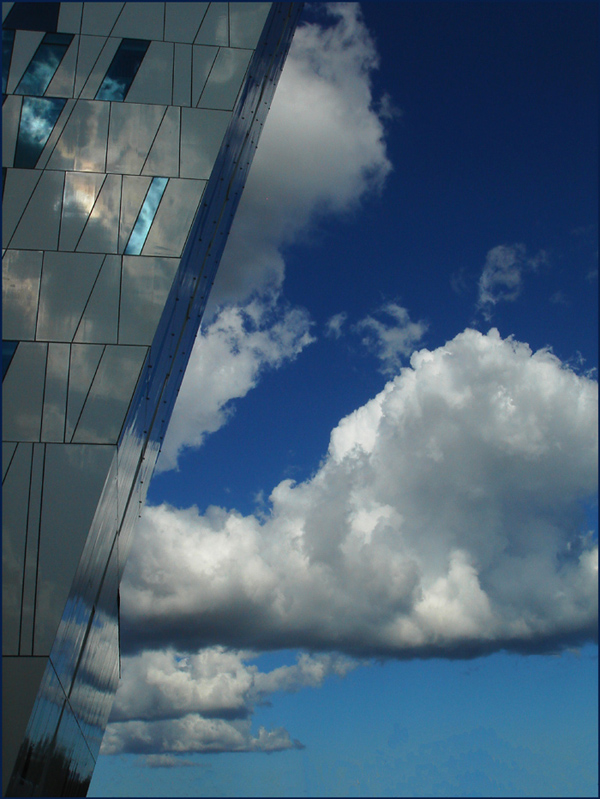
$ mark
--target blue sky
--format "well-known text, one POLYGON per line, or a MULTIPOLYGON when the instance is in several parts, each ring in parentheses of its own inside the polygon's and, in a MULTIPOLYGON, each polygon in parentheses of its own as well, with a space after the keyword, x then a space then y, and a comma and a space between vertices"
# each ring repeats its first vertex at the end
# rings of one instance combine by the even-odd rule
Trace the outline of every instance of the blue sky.
POLYGON ((122 588, 123 678, 89 795, 307 795, 597 795, 597 185, 598 9, 595 3, 384 3, 307 5, 268 120, 158 466, 122 588))

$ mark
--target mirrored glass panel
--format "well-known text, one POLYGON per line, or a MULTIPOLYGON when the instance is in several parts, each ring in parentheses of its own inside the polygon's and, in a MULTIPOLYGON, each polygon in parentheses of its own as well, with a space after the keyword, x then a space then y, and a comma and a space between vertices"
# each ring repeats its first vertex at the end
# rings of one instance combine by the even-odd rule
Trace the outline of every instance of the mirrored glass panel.
POLYGON ((154 177, 153 179, 125 249, 125 255, 136 255, 140 254, 149 230, 168 182, 167 178, 154 177))
POLYGON ((49 171, 45 170, 42 175, 23 214, 20 222, 10 242, 11 247, 17 249, 25 249, 56 250, 58 245, 58 238, 64 178, 63 172, 49 171))
POLYGON ((5 95, 11 59, 13 49, 15 30, 8 30, 3 28, 2 33, 2 93, 5 95))
POLYGON ((75 342, 117 343, 118 314, 119 304, 121 269, 121 257, 113 255, 107 255, 88 302, 74 338, 75 342))
POLYGON ((182 43, 192 43, 198 31, 209 4, 208 2, 197 2, 193 3, 183 2, 169 2, 165 4, 165 40, 182 43))
POLYGON ((197 209, 205 184, 205 180, 170 180, 142 251, 142 255, 156 255, 176 257, 180 257, 197 209))
POLYGON ((60 234, 60 249, 73 251, 76 247, 95 202, 105 177, 105 174, 91 173, 66 172, 60 234))
POLYGON ((44 37, 44 33, 18 29, 15 31, 14 42, 6 89, 7 93, 12 94, 40 44, 44 37))
POLYGON ((252 50, 240 50, 229 48, 221 48, 219 52, 198 104, 201 108, 212 108, 224 110, 229 110, 233 108, 252 55, 252 50))
POLYGON ((57 27, 60 5, 60 3, 46 2, 31 2, 25 3, 15 2, 3 23, 3 27, 29 30, 55 32, 57 27))
POLYGON ((90 344, 73 344, 71 348, 71 355, 68 390, 68 405, 66 431, 66 440, 70 442, 82 409, 98 367, 104 348, 103 346, 90 344))
POLYGON ((22 98, 14 95, 10 95, 4 98, 2 108, 2 162, 4 167, 12 167, 14 162, 14 156, 19 126, 21 111, 22 98))
MULTIPOLYGON (((140 174, 166 110, 166 106, 139 104, 128 104, 120 103, 111 105, 110 127, 108 145, 107 171, 136 175, 140 174)), ((108 108, 106 103, 101 104, 108 108)))
POLYGON ((114 453, 114 447, 49 444, 46 448, 46 463, 42 506, 36 612, 35 644, 34 649, 35 654, 46 654, 50 652, 96 508, 114 453), (61 531, 60 537, 55 534, 57 530, 61 531))
POLYGON ((14 456, 3 485, 2 521, 3 543, 2 589, 3 593, 3 622, 2 626, 3 646, 3 655, 18 654, 21 608, 21 602, 28 503, 32 453, 32 445, 20 443, 14 456))
POLYGON ((6 201, 3 205, 2 212, 2 224, 3 246, 7 247, 41 176, 40 172, 36 170, 24 170, 8 169, 6 173, 5 184, 6 201))
POLYGON ((15 154, 14 166, 22 168, 35 168, 38 159, 53 129, 66 102, 67 99, 24 97, 15 154))
POLYGON ((103 256, 99 254, 59 253, 47 252, 44 257, 37 328, 37 340, 44 340, 70 342, 73 338, 103 261, 103 256), (65 291, 65 286, 69 286, 69 292, 65 291))
POLYGON ((124 256, 120 314, 119 342, 125 344, 150 344, 152 340, 178 265, 178 259, 135 257, 124 256))
POLYGON ((110 35, 124 37, 131 37, 154 40, 162 40, 164 31, 165 4, 156 2, 128 2, 124 7, 110 35))
POLYGON ((230 46, 238 48, 256 48, 272 4, 268 2, 233 2, 229 4, 230 26, 230 46))
POLYGON ((39 96, 43 95, 55 74, 73 38, 72 34, 49 33, 45 35, 34 56, 15 90, 15 94, 39 96))
POLYGON ((228 3, 220 2, 211 2, 195 40, 195 44, 204 44, 228 47, 229 43, 228 19, 229 15, 228 3))
POLYGON ((225 133, 231 117, 231 113, 226 111, 214 111, 198 109, 182 108, 181 131, 181 154, 180 177, 209 179, 225 133))
POLYGON ((150 43, 146 40, 136 39, 123 39, 96 94, 96 99, 101 100, 120 101, 124 100, 142 62, 150 43))
POLYGON ((70 348, 68 344, 60 344, 49 344, 46 375, 41 438, 43 442, 59 442, 64 440, 67 388, 69 366, 70 348))
POLYGON ((20 655, 33 655, 33 627, 35 611, 35 596, 37 572, 40 512, 41 506, 42 482, 44 465, 45 447, 41 444, 34 444, 30 484, 24 572, 19 650, 20 655))
POLYGON ((191 103, 191 69, 192 49, 190 45, 182 44, 176 44, 174 55, 174 72, 173 95, 173 104, 189 106, 191 103))
POLYGON ((18 341, 2 340, 2 373, 3 379, 7 372, 19 342, 18 341))
POLYGON ((3 336, 9 339, 34 339, 42 262, 42 253, 37 251, 15 250, 10 250, 5 253, 2 266, 2 322, 3 336))
MULTIPOLYGON (((49 169, 70 170, 92 172, 105 172, 107 136, 110 106, 106 103, 84 100, 78 100, 65 126, 47 165, 49 169)), ((48 102, 57 102, 52 100, 44 100, 48 102)))
POLYGON ((152 41, 127 95, 127 102, 149 103, 170 105, 172 101, 173 75, 174 44, 160 41, 152 41))
POLYGON ((108 36, 122 10, 124 3, 120 2, 103 2, 102 4, 94 2, 86 2, 83 4, 82 33, 93 34, 99 36, 108 36))
POLYGON ((30 342, 20 342, 3 382, 3 412, 2 416, 3 440, 10 441, 39 441, 47 345, 30 342))
POLYGON ((106 178, 95 203, 77 247, 77 251, 86 252, 117 253, 118 227, 121 191, 121 175, 108 174, 106 178))
POLYGON ((81 414, 73 439, 73 443, 102 443, 113 444, 117 442, 147 351, 146 347, 109 346, 105 350, 81 414))

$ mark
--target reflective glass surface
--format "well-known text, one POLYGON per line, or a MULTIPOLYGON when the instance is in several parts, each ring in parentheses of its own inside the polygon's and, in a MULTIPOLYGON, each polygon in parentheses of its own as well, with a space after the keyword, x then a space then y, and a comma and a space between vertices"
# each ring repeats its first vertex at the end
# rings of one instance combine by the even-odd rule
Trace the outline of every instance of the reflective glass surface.
POLYGON ((42 96, 46 90, 56 71, 73 38, 73 34, 64 34, 50 33, 45 35, 33 58, 20 81, 14 93, 25 95, 42 96))
POLYGON ((197 2, 193 3, 183 2, 169 2, 166 4, 165 25, 165 40, 182 43, 192 43, 195 37, 209 4, 206 2, 197 2))
POLYGON ((131 39, 123 39, 110 65, 102 83, 96 95, 96 99, 101 100, 120 101, 124 100, 148 48, 150 42, 145 40, 131 39))
POLYGON ((67 100, 56 98, 47 98, 25 97, 23 102, 15 155, 14 166, 22 168, 34 168, 43 149, 67 100))
POLYGON ((47 165, 49 169, 84 171, 88 172, 105 172, 106 162, 107 136, 110 106, 106 103, 87 100, 78 100, 63 130, 47 165))
POLYGON ((2 416, 3 440, 12 441, 39 441, 40 435, 42 405, 47 345, 38 343, 21 341, 14 355, 10 367, 3 381, 3 411, 2 416))
POLYGON ((18 345, 19 341, 13 341, 3 340, 2 345, 2 370, 3 379, 6 374, 18 345))
POLYGON ((142 255, 155 255, 175 257, 180 257, 188 234, 199 204, 205 184, 205 181, 177 179, 170 181, 163 198, 142 251, 142 255))
MULTIPOLYGON (((131 175, 139 175, 143 167, 166 110, 165 105, 131 104, 119 103, 111 105, 110 124, 108 140, 107 171, 123 173, 131 175)), ((105 107, 109 107, 104 103, 100 103, 105 107)))
POLYGON ((103 261, 103 256, 99 254, 46 252, 44 257, 37 327, 37 340, 44 340, 70 342, 73 338, 103 261), (65 286, 69 286, 69 292, 65 291, 65 286))
POLYGON ((8 250, 4 256, 2 266, 2 323, 3 335, 8 339, 34 339, 42 260, 42 252, 28 251, 8 250))
POLYGON ((174 44, 160 41, 152 41, 127 94, 127 102, 148 103, 170 105, 172 101, 174 44))
POLYGON ((2 573, 2 609, 3 613, 2 636, 4 655, 17 655, 19 643, 22 587, 23 579, 24 557, 32 452, 32 445, 20 443, 13 458, 3 484, 2 521, 3 554, 2 573))
POLYGON ((136 255, 140 254, 159 204, 168 182, 167 178, 154 177, 141 209, 125 250, 125 254, 130 255, 136 255))
POLYGON ((45 387, 41 437, 42 441, 55 442, 60 442, 64 440, 68 374, 69 364, 70 348, 68 344, 49 344, 47 365, 45 387))
POLYGON ((3 95, 6 91, 6 88, 14 41, 14 30, 3 29, 2 34, 2 89, 3 95))
POLYGON ((15 2, 4 21, 2 25, 6 28, 15 28, 23 30, 30 30, 54 32, 57 28, 60 3, 46 2, 29 2, 27 3, 15 2))

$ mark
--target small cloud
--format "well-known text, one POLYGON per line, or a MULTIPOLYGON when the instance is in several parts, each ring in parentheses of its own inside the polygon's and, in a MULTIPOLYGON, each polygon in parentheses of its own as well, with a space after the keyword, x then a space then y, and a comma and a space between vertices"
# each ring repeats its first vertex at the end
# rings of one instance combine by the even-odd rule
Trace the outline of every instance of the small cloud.
POLYGON ((170 754, 157 754, 153 755, 147 755, 142 761, 140 765, 150 768, 172 768, 189 767, 200 768, 201 765, 193 761, 184 759, 170 754))
POLYGON ((597 281, 598 279, 598 269, 599 268, 595 267, 591 269, 590 269, 586 275, 586 281, 591 282, 597 281))
POLYGON ((488 322, 492 319, 492 307, 501 301, 514 302, 522 292, 523 276, 524 271, 537 271, 539 266, 548 262, 547 252, 541 250, 534 257, 527 258, 524 244, 517 243, 513 245, 500 245, 490 250, 487 254, 485 264, 479 282, 479 292, 477 308, 488 322))
POLYGON ((568 305, 569 303, 563 291, 557 290, 550 298, 550 303, 558 305, 568 305))
POLYGON ((400 370, 403 358, 409 357, 423 337, 428 328, 428 324, 422 321, 416 322, 411 321, 407 310, 395 302, 389 302, 376 311, 377 315, 391 317, 392 323, 382 321, 370 315, 356 324, 354 330, 365 335, 361 342, 381 360, 380 372, 387 375, 394 375, 400 370))
POLYGON ((465 268, 461 267, 460 269, 452 274, 450 280, 451 287, 454 292, 459 295, 463 294, 467 289, 467 283, 465 275, 465 268))
POLYGON ((348 315, 344 312, 341 312, 331 317, 326 323, 325 327, 326 327, 325 335, 330 338, 339 339, 342 334, 342 328, 347 319, 348 315))

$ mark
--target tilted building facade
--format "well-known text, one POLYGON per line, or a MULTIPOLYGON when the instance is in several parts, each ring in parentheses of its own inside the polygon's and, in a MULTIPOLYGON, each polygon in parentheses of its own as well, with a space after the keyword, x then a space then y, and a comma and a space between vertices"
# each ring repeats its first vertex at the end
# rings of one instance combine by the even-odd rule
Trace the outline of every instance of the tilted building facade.
POLYGON ((140 511, 239 198, 301 9, 296 3, 3 3, 3 795, 86 795, 119 678, 119 585, 140 511))

